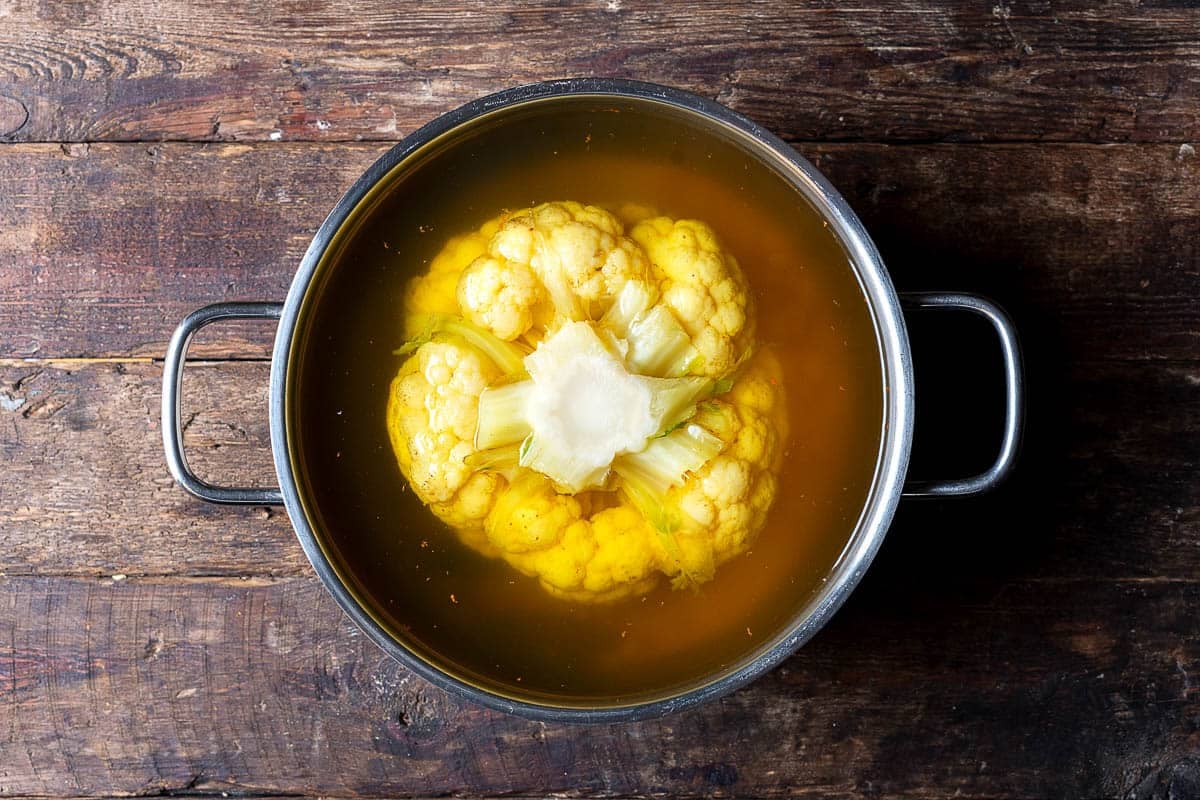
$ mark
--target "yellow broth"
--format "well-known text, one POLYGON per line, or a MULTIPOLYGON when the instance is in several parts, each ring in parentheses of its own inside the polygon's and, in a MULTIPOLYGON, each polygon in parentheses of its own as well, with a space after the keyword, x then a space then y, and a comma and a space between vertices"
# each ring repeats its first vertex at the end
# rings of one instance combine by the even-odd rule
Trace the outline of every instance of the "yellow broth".
POLYGON ((318 533, 344 577, 395 636, 461 677, 499 691, 561 703, 625 702, 686 687, 751 655, 786 627, 828 574, 844 548, 866 502, 879 448, 883 392, 876 335, 859 282, 835 237, 817 214, 785 180, 734 142, 674 113, 631 101, 584 99, 536 105, 458 137, 397 175, 359 216, 354 230, 327 258, 316 301, 301 322, 299 360, 289 408, 302 484, 318 533), (556 599, 501 560, 486 559, 469 550, 408 491, 388 442, 384 418, 388 386, 402 360, 391 353, 401 342, 402 293, 449 237, 472 229, 499 211, 563 198, 615 208, 627 203, 645 204, 668 216, 700 218, 712 226, 746 272, 757 308, 759 341, 775 348, 784 365, 791 431, 778 493, 765 528, 750 551, 719 568, 714 580, 695 591, 673 591, 666 580, 650 595, 599 607, 556 599))

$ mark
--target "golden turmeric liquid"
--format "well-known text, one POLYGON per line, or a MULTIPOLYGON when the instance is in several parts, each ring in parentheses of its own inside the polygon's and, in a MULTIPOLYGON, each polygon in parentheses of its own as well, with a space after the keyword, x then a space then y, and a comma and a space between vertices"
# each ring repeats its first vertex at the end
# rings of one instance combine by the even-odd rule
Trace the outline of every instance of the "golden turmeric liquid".
POLYGON ((319 534, 355 590, 397 636, 456 673, 492 688, 556 702, 615 702, 684 687, 751 655, 785 627, 821 584, 847 543, 865 503, 877 459, 884 396, 875 331, 859 283, 839 243, 818 215, 783 178, 716 133, 634 102, 591 99, 541 104, 455 141, 397 179, 362 219, 327 271, 314 312, 301 322, 301 355, 289 413, 296 432, 302 488, 312 502, 319 534), (666 581, 649 596, 595 607, 556 599, 501 560, 486 559, 469 550, 407 490, 390 448, 384 418, 388 386, 400 363, 402 293, 409 278, 421 272, 449 237, 470 230, 499 211, 567 198, 615 209, 626 203, 643 204, 674 218, 698 218, 712 226, 743 267, 756 302, 759 341, 774 346, 784 365, 791 431, 778 493, 765 528, 750 551, 719 568, 714 580, 695 590, 673 591, 666 581))

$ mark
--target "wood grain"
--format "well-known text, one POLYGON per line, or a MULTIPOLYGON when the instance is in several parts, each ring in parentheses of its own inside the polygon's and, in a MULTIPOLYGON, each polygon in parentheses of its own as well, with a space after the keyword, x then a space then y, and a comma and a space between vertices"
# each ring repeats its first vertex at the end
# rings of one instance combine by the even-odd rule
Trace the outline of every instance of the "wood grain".
POLYGON ((704 796, 1151 797, 1173 782, 1177 793, 1198 775, 1195 756, 1200 644, 1193 622, 1200 586, 1188 583, 1007 583, 983 602, 945 587, 920 599, 868 584, 835 621, 787 664, 731 698, 652 723, 585 728, 534 723, 467 705, 431 687, 385 657, 347 622, 314 577, 275 580, 90 580, 63 578, 10 578, 0 582, 0 683, 6 687, 0 750, 5 795, 174 794, 488 795, 604 797, 630 795, 704 796))
POLYGON ((447 109, 502 88, 551 77, 593 75, 639 78, 671 84, 723 101, 793 140, 1185 142, 1200 131, 1200 10, 1190 3, 939 2, 916 0, 867 7, 810 0, 800 3, 720 2, 644 3, 629 0, 423 3, 303 2, 272 4, 151 2, 147 0, 109 0, 84 4, 5 3, 0 16, 0 136, 10 141, 395 139, 447 109))
MULTIPOLYGON (((167 472, 161 446, 160 409, 161 366, 147 361, 119 363, 73 363, 0 367, 0 466, 0 528, 5 538, 0 573, 167 574, 296 574, 307 565, 281 509, 218 507, 193 499, 179 488, 167 472)), ((185 373, 184 440, 193 469, 209 480, 241 485, 276 485, 270 452, 266 402, 268 375, 266 363, 193 364, 185 373)))
MULTIPOLYGON (((211 147, 144 145, 114 146, 34 145, 0 147, 0 352, 7 357, 53 356, 162 355, 171 332, 184 315, 205 303, 236 299, 281 300, 313 233, 338 197, 384 148, 327 146, 254 149, 240 144, 211 147)), ((198 336, 195 354, 267 356, 273 331, 258 324, 226 325, 198 336)))
MULTIPOLYGON (((968 289, 987 292, 1011 307, 1040 347, 1054 346, 1070 359, 1190 359, 1200 356, 1200 305, 1200 158, 1176 145, 1096 146, 1076 145, 912 146, 823 144, 801 148, 847 196, 874 235, 901 289, 968 289)), ((161 356, 173 326, 188 312, 211 301, 282 299, 309 240, 339 195, 386 147, 379 145, 13 145, 0 149, 0 357, 161 356)), ((272 331, 262 325, 218 328, 201 336, 195 353, 205 357, 268 357, 272 331)))

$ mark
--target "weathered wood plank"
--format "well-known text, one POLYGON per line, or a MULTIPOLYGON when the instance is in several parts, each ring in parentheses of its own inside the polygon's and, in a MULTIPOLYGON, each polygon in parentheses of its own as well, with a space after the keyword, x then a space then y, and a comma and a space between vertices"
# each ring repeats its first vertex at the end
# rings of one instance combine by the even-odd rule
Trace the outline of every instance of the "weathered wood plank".
MULTIPOLYGON (((962 288, 986 291, 1009 305, 1041 347, 1055 346, 1071 359, 1192 359, 1200 356, 1200 246, 1200 158, 1180 146, 952 146, 810 145, 802 148, 849 198, 873 232, 901 288, 962 288)), ((160 356, 176 321, 199 305, 227 299, 281 299, 310 237, 342 191, 385 147, 381 145, 173 145, 13 146, 0 148, 0 357, 160 356)), ((201 337, 196 353, 211 356, 269 356, 270 330, 262 327, 222 328, 201 337)))
MULTIPOLYGON (((278 151, 237 145, 216 147, 37 145, 0 149, 0 313, 0 356, 162 355, 171 331, 184 315, 203 304, 236 299, 282 299, 311 237, 340 194, 384 147, 307 146, 278 151)), ((273 330, 259 326, 227 324, 198 336, 195 354, 268 356, 273 330)))
MULTIPOLYGON (((59 572, 95 574, 295 574, 307 565, 281 509, 216 507, 191 498, 174 484, 161 453, 160 405, 161 367, 149 362, 78 364, 0 367, 0 523, 4 544, 0 573, 59 572)), ((268 368, 264 362, 192 366, 185 375, 185 441, 193 469, 211 480, 241 485, 273 485, 266 403, 268 368)))
MULTIPOLYGON (((1057 362, 1033 361, 1030 426, 1024 462, 1015 482, 994 497, 929 504, 906 502, 884 549, 896 552, 886 581, 909 591, 929 583, 950 582, 965 591, 989 593, 1005 578, 1126 580, 1191 579, 1200 572, 1200 366, 1124 364, 1078 367, 1056 378, 1057 362)), ((0 574, 304 575, 309 570, 281 510, 215 507, 191 498, 172 483, 163 462, 159 424, 160 367, 152 363, 0 366, 0 574)), ((265 404, 267 364, 226 362, 189 368, 185 381, 186 444, 196 472, 217 482, 258 485, 273 482, 265 404)), ((967 447, 974 438, 986 452, 989 427, 975 432, 978 414, 968 407, 946 432, 947 454, 967 447)), ((955 471, 939 458, 918 468, 927 478, 955 471)), ((944 382, 961 393, 962 367, 950 370, 944 382)), ((937 438, 937 429, 918 424, 918 440, 937 438)), ((935 390, 922 384, 922 402, 932 402, 935 390)))
POLYGON ((848 7, 822 0, 781 4, 747 2, 654 4, 624 0, 521 3, 393 3, 384 8, 368 3, 206 4, 114 0, 86 6, 7 3, 0 12, 0 136, 10 141, 353 139, 393 140, 453 106, 501 88, 551 77, 594 74, 655 80, 716 97, 794 140, 950 140, 1185 141, 1196 138, 1200 119, 1200 9, 1176 3, 907 2, 848 7))
POLYGON ((1200 645, 1193 619, 1200 592, 1196 583, 1007 583, 982 602, 937 585, 918 595, 873 585, 870 575, 864 589, 820 636, 780 669, 728 699, 684 714, 640 724, 586 728, 534 723, 478 709, 435 690, 391 661, 354 630, 313 577, 272 580, 88 580, 61 578, 11 578, 0 581, 0 684, 6 687, 0 748, 4 794, 315 793, 341 795, 517 794, 717 796, 1110 797, 1158 797, 1173 780, 1177 796, 1198 777, 1195 730, 1200 645))

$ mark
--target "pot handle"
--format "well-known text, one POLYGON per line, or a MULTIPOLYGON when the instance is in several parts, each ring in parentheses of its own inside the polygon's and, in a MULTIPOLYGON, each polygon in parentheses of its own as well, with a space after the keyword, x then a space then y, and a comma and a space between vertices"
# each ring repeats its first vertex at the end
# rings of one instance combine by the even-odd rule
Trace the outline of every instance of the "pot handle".
POLYGON ((901 295, 901 301, 907 307, 915 310, 946 308, 969 311, 985 318, 992 326, 1000 342, 1005 371, 1005 417, 1003 435, 999 454, 990 468, 970 478, 933 481, 907 481, 902 495, 908 497, 935 497, 976 495, 992 490, 1006 478, 1014 466, 1024 423, 1024 382, 1021 354, 1015 329, 1011 320, 1003 309, 991 301, 978 295, 962 293, 906 293, 901 295))
POLYGON ((282 505, 283 499, 280 489, 225 487, 213 485, 197 477, 188 467, 183 445, 180 399, 183 372, 188 346, 193 335, 208 324, 225 319, 280 319, 283 307, 282 303, 250 302, 214 304, 198 309, 184 318, 175 331, 169 343, 164 363, 162 401, 162 424, 163 442, 167 464, 173 477, 186 491, 199 498, 213 503, 249 505, 282 505))

